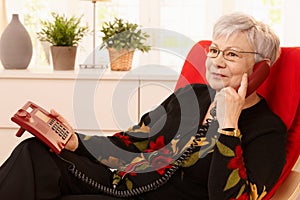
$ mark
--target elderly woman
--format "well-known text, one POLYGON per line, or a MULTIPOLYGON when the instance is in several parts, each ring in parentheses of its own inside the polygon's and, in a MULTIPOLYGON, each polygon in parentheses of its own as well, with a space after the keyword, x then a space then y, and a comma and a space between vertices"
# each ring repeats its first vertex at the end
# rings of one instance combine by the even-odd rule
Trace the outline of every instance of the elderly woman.
MULTIPOLYGON (((255 63, 264 60, 271 66, 279 56, 279 39, 269 27, 247 15, 239 13, 222 16, 214 26, 212 44, 208 47, 206 66, 206 78, 209 85, 199 84, 189 85, 178 90, 170 96, 157 108, 143 116, 138 125, 134 126, 127 131, 117 133, 111 137, 87 136, 74 132, 67 145, 60 155, 51 152, 36 139, 28 139, 21 143, 0 170, 0 196, 9 199, 51 199, 70 194, 94 194, 132 199, 202 199, 216 200, 227 199, 262 199, 277 181, 285 162, 285 150, 286 128, 282 121, 268 107, 265 100, 254 91, 246 97, 248 82, 248 76, 252 74, 255 63)), ((62 116, 53 110, 50 112, 73 131, 73 129, 62 116)))

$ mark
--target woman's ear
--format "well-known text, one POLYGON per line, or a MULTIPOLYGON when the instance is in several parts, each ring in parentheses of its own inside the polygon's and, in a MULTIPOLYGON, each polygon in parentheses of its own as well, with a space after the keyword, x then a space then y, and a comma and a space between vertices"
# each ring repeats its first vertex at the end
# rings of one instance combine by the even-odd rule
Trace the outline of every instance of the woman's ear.
POLYGON ((268 58, 266 58, 262 60, 266 61, 269 66, 271 66, 271 60, 268 58))
POLYGON ((267 63, 270 67, 271 66, 271 62, 269 58, 267 61, 267 63))

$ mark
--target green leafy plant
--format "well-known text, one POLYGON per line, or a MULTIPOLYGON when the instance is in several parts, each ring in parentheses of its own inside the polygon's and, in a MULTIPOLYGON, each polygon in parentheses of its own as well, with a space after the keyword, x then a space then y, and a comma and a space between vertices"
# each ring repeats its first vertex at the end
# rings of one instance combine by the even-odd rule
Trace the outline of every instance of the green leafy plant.
POLYGON ((53 21, 48 20, 42 21, 41 20, 42 27, 43 27, 41 31, 37 33, 39 41, 46 41, 50 43, 54 46, 74 46, 78 44, 79 42, 85 35, 88 31, 88 26, 81 26, 80 24, 82 16, 78 18, 74 16, 68 18, 64 15, 60 15, 55 13, 52 13, 53 21))
POLYGON ((114 18, 114 20, 109 22, 105 22, 102 27, 101 31, 104 35, 102 38, 103 43, 100 47, 101 49, 105 47, 106 48, 113 48, 119 50, 124 50, 122 49, 131 50, 139 50, 142 52, 147 52, 152 48, 148 45, 146 43, 149 36, 146 32, 142 32, 142 31, 137 24, 129 22, 119 18, 114 18))

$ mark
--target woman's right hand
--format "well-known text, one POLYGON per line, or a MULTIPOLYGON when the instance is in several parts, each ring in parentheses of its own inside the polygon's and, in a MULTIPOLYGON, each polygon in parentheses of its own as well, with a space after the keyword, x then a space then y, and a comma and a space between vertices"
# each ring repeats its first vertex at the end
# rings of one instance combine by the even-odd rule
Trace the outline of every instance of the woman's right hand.
POLYGON ((248 83, 247 74, 245 73, 242 78, 240 87, 239 87, 238 91, 231 87, 226 87, 222 89, 217 93, 215 98, 217 110, 216 113, 217 119, 219 123, 219 127, 222 128, 233 128, 237 129, 238 127, 238 120, 245 103, 245 98, 247 90, 248 83))
POLYGON ((65 149, 72 151, 75 151, 78 147, 79 143, 78 138, 74 131, 73 127, 69 124, 65 118, 53 109, 51 109, 50 112, 51 115, 53 116, 67 128, 70 133, 71 134, 72 134, 70 138, 65 147, 65 149))

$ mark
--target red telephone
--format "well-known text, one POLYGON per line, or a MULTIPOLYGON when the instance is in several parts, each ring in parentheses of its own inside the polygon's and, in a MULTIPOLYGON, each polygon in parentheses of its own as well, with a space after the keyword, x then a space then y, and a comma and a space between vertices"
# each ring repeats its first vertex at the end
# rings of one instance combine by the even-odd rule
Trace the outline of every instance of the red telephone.
POLYGON ((246 97, 253 93, 265 80, 269 74, 270 72, 270 67, 267 62, 268 61, 264 60, 259 62, 254 65, 253 73, 249 76, 248 81, 248 85, 247 90, 246 97))
POLYGON ((55 153, 59 154, 64 147, 68 141, 70 139, 71 135, 67 128, 48 112, 32 102, 28 101, 22 108, 18 110, 16 114, 15 113, 11 120, 21 126, 16 134, 19 138, 24 132, 26 130, 38 138, 52 149, 55 153))

